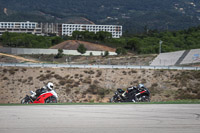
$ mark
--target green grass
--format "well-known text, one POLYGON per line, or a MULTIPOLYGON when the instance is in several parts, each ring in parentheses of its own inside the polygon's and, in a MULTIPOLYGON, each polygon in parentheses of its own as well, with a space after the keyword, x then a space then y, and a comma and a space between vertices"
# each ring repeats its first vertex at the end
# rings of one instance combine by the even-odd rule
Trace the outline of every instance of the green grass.
POLYGON ((141 103, 143 102, 137 103, 128 102, 126 103, 57 103, 41 104, 21 104, 17 103, 5 104, 0 104, 0 106, 30 106, 41 105, 45 105, 43 106, 48 105, 120 105, 135 104, 200 104, 200 99, 195 99, 197 100, 181 100, 171 101, 155 102, 145 102, 141 103))

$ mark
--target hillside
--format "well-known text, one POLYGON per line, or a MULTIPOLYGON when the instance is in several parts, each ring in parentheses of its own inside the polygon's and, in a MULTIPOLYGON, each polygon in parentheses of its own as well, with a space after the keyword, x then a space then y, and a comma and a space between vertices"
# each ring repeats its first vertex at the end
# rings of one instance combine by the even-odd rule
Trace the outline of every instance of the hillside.
POLYGON ((34 68, 12 67, 0 67, 0 82, 1 86, 0 93, 0 103, 20 103, 20 100, 28 94, 30 90, 35 90, 42 87, 46 83, 49 81, 53 82, 55 85, 55 89, 58 94, 59 98, 59 102, 65 103, 66 102, 108 102, 114 93, 117 88, 122 88, 124 89, 132 85, 136 85, 139 83, 143 83, 150 90, 151 94, 151 101, 165 101, 181 99, 200 99, 200 92, 199 88, 200 82, 200 71, 189 71, 183 70, 179 71, 175 70, 148 70, 126 69, 90 69, 68 68, 34 68))
POLYGON ((11 0, 7 1, 3 0, 0 0, 0 21, 26 21, 51 22, 78 23, 84 23, 107 24, 118 24, 123 25, 123 30, 128 31, 133 33, 146 31, 150 29, 167 30, 173 30, 184 29, 192 26, 196 26, 200 24, 200 14, 199 16, 200 0, 136 0, 85 0, 34 0, 29 0, 28 2, 25 0, 11 0))
POLYGON ((116 50, 117 49, 106 46, 97 44, 84 41, 72 40, 67 40, 69 41, 65 41, 61 43, 54 46, 50 47, 50 49, 60 49, 73 50, 77 50, 77 49, 80 44, 84 44, 84 47, 88 49, 86 50, 97 51, 106 51, 115 52, 116 50))

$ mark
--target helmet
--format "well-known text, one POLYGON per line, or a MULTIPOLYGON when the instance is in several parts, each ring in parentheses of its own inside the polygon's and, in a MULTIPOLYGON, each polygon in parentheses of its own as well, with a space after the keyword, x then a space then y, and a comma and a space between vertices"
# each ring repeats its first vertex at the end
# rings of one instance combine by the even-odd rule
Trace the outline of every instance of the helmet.
POLYGON ((129 87, 128 86, 127 91, 131 91, 133 88, 134 87, 129 87))
POLYGON ((143 84, 139 84, 138 86, 139 90, 140 88, 144 88, 144 85, 143 84))
POLYGON ((52 90, 54 85, 52 85, 54 84, 50 82, 47 84, 47 88, 50 90, 52 90))

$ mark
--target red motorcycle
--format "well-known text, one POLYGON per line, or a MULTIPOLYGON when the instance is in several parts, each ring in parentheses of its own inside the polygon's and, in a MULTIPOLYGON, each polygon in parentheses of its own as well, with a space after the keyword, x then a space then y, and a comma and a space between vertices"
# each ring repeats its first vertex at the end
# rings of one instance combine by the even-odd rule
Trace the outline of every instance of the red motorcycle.
POLYGON ((43 93, 39 96, 35 98, 34 98, 30 96, 26 95, 26 97, 21 100, 21 104, 28 104, 43 103, 57 103, 57 97, 58 99, 57 93, 53 90, 49 91, 43 93))

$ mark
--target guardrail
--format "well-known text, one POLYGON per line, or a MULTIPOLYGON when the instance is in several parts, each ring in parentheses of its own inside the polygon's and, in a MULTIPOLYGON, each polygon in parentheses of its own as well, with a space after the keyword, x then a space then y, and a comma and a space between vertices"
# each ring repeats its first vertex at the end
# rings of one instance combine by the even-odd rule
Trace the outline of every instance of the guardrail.
POLYGON ((114 68, 112 69, 117 68, 119 69, 120 68, 128 69, 126 68, 133 69, 160 69, 177 70, 200 70, 200 67, 184 67, 168 66, 140 66, 124 65, 87 65, 83 64, 79 65, 69 64, 31 64, 15 63, 14 64, 8 63, 0 63, 0 66, 3 67, 48 67, 63 68, 61 67, 68 68, 114 68))

